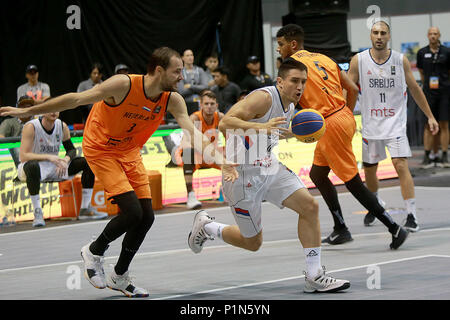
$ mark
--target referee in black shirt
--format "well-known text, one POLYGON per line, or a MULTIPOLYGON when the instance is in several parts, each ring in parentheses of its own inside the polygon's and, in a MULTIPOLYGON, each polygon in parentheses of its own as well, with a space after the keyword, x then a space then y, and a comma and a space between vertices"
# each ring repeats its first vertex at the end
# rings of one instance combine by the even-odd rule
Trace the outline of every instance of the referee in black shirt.
MULTIPOLYGON (((419 50, 417 54, 417 67, 419 70, 424 92, 434 116, 439 123, 440 141, 442 153, 442 157, 439 165, 445 167, 450 167, 447 156, 447 152, 449 141, 449 128, 448 124, 450 109, 450 82, 449 78, 450 72, 450 49, 440 44, 440 30, 436 27, 430 27, 428 33, 429 45, 419 50)), ((425 124, 424 135, 424 143, 425 155, 423 163, 424 169, 433 166, 429 156, 433 146, 438 144, 438 137, 433 137, 429 129, 427 124, 425 124)))

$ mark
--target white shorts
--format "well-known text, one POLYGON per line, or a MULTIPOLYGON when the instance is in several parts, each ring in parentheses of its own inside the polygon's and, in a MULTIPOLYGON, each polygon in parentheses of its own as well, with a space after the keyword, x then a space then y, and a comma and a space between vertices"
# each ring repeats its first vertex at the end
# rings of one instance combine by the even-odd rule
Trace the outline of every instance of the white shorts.
POLYGON ((408 140, 407 136, 402 136, 395 138, 382 140, 362 139, 362 154, 363 162, 371 164, 375 164, 387 158, 386 151, 386 146, 390 154, 391 158, 400 158, 411 157, 411 151, 408 140))
MULTIPOLYGON (((57 181, 61 180, 66 180, 69 178, 68 173, 68 169, 66 169, 65 175, 61 177, 57 176, 56 169, 56 165, 49 161, 39 161, 40 170, 41 178, 41 182, 44 181, 53 180, 57 181)), ((26 162, 24 163, 20 163, 17 170, 18 172, 18 177, 20 181, 26 181, 26 175, 23 169, 23 165, 24 166, 26 162)))
POLYGON ((277 206, 281 209, 284 208, 283 201, 296 191, 306 187, 297 175, 282 164, 278 162, 278 170, 273 174, 265 175, 261 174, 260 168, 247 165, 236 168, 240 176, 233 183, 223 181, 223 192, 230 206, 236 222, 240 229, 242 235, 247 238, 254 237, 262 230, 261 217, 261 202, 265 200, 277 206))

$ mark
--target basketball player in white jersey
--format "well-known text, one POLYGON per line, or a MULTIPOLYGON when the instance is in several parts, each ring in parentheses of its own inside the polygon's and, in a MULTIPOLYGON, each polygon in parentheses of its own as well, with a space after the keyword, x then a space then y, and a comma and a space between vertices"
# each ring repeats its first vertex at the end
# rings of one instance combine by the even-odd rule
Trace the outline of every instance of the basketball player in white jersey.
POLYGON ((20 163, 18 166, 18 178, 22 181, 26 181, 30 195, 34 211, 34 216, 33 227, 38 227, 45 226, 39 195, 41 181, 56 180, 64 180, 69 178, 69 175, 74 175, 83 170, 81 179, 82 185, 82 201, 79 216, 80 219, 101 219, 107 217, 107 213, 97 212, 90 204, 95 180, 95 176, 87 164, 85 158, 81 157, 76 157, 76 150, 70 139, 70 132, 68 126, 58 118, 59 112, 45 114, 40 118, 29 121, 23 128, 20 149, 20 163), (64 159, 58 156, 61 145, 65 147, 66 153, 64 159))
MULTIPOLYGON (((348 75, 355 83, 359 82, 361 90, 360 105, 362 120, 363 154, 363 162, 367 187, 378 196, 378 179, 376 174, 378 163, 386 158, 386 146, 391 156, 392 161, 399 178, 401 190, 408 214, 404 227, 414 233, 419 230, 416 209, 414 187, 414 182, 409 170, 407 158, 412 156, 406 132, 407 118, 407 87, 418 106, 428 118, 428 123, 433 134, 438 133, 438 125, 432 113, 425 97, 413 76, 408 59, 402 54, 387 47, 390 40, 390 27, 385 21, 378 21, 372 25, 370 36, 373 47, 354 56, 351 61, 348 75)), ((374 223, 375 219, 374 215, 369 212, 364 219, 364 224, 368 226, 374 223)))
POLYGON ((219 124, 219 128, 227 138, 226 147, 227 159, 240 164, 236 169, 238 176, 230 177, 227 166, 222 166, 224 194, 228 201, 237 225, 227 225, 216 222, 203 211, 198 212, 194 219, 193 227, 188 239, 189 246, 194 253, 200 253, 205 241, 217 237, 231 245, 256 252, 262 244, 261 202, 266 200, 281 208, 287 207, 298 213, 298 237, 304 249, 306 261, 305 283, 304 292, 336 292, 350 287, 349 281, 336 279, 326 275, 321 263, 321 238, 318 214, 318 203, 310 194, 298 176, 278 161, 272 150, 278 143, 277 130, 287 136, 292 134, 288 128, 294 112, 294 107, 299 101, 307 79, 307 70, 305 65, 293 59, 287 59, 280 65, 276 86, 263 87, 252 92, 244 99, 235 104, 227 113, 219 124))

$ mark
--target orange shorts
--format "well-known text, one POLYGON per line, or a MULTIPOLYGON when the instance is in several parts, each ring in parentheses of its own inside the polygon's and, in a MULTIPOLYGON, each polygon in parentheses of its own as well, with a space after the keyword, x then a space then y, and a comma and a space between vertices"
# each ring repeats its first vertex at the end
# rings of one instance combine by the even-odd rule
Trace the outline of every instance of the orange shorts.
POLYGON ((141 155, 136 160, 124 162, 110 156, 101 158, 95 157, 89 157, 85 155, 87 161, 91 169, 104 188, 108 199, 114 196, 125 193, 130 191, 134 191, 139 199, 150 199, 151 195, 148 175, 146 169, 143 164, 141 155))
POLYGON ((352 147, 352 142, 356 129, 356 124, 353 114, 348 107, 344 107, 343 109, 325 119, 326 121, 326 129, 324 134, 317 144, 315 150, 313 164, 319 166, 328 166, 342 181, 347 182, 353 178, 358 172, 357 162, 352 147))

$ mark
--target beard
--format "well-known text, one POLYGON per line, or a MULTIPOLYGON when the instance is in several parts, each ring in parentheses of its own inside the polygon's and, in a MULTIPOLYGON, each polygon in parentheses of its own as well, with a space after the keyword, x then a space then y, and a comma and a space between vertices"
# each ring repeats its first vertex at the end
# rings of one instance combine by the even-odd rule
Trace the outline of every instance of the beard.
POLYGON ((172 82, 170 82, 165 79, 164 78, 161 82, 161 90, 164 91, 174 92, 178 92, 178 90, 177 85, 178 81, 174 83, 172 82))

